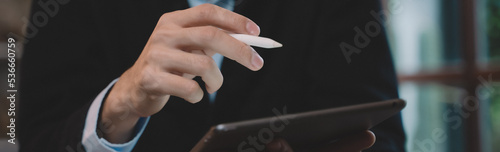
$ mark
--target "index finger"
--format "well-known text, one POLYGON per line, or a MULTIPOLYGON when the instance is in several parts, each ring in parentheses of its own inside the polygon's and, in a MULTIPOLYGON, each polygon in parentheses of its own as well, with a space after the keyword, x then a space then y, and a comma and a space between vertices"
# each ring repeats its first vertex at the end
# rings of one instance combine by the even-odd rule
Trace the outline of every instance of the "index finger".
POLYGON ((241 15, 220 7, 215 5, 209 4, 204 4, 189 9, 167 13, 161 17, 160 21, 168 24, 173 23, 179 26, 184 27, 209 26, 208 25, 217 27, 231 32, 245 34, 256 35, 260 35, 260 29, 258 25, 251 20, 241 15))
POLYGON ((256 71, 262 68, 264 62, 262 58, 253 48, 246 44, 236 39, 224 32, 211 26, 204 26, 202 27, 197 27, 187 28, 179 30, 173 31, 171 35, 183 35, 181 36, 171 36, 176 38, 173 44, 177 44, 173 47, 178 47, 189 50, 199 50, 210 51, 219 53, 224 56, 236 61, 241 64, 252 70, 256 71))

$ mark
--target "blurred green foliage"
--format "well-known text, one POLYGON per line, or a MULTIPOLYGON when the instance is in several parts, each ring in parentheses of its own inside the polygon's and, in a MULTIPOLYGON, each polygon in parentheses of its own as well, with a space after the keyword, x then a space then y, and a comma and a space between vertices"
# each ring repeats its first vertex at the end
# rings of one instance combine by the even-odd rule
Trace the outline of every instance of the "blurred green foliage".
MULTIPOLYGON (((500 0, 488 0, 487 8, 488 12, 488 22, 487 20, 488 34, 489 51, 489 55, 490 61, 496 62, 500 61, 500 0)), ((493 138, 491 143, 493 147, 492 151, 500 152, 500 137, 500 91, 500 87, 495 87, 495 92, 491 98, 490 109, 491 119, 493 138)))
POLYGON ((492 141, 493 151, 498 152, 500 151, 500 141, 500 91, 500 87, 495 87, 494 90, 495 90, 493 95, 491 99, 490 108, 491 120, 493 137, 492 141))
POLYGON ((488 21, 487 25, 488 29, 488 35, 490 50, 490 54, 489 54, 491 59, 496 61, 500 61, 500 0, 489 0, 487 5, 488 13, 488 21))

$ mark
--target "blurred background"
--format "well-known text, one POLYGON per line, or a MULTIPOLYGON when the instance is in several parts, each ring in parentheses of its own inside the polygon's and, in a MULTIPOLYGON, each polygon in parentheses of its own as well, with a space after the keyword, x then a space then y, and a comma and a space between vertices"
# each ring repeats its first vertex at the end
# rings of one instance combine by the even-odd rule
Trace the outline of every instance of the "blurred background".
POLYGON ((408 106, 402 111, 404 124, 408 138, 407 149, 411 152, 425 152, 429 151, 442 152, 448 151, 453 152, 500 152, 500 0, 388 0, 385 5, 391 14, 387 27, 390 45, 396 65, 400 86, 400 96, 408 101, 408 106))
MULTIPOLYGON (((6 90, 8 89, 7 76, 8 71, 7 58, 8 53, 7 50, 7 39, 11 37, 16 39, 16 70, 19 71, 19 63, 21 59, 22 53, 22 48, 23 30, 25 27, 29 17, 29 8, 31 4, 31 0, 0 0, 0 69, 0 152, 17 152, 17 136, 16 139, 16 145, 11 144, 6 141, 10 138, 7 134, 9 122, 10 117, 7 115, 8 111, 10 102, 5 98, 8 96, 6 90)), ((17 103, 20 101, 16 101, 16 107, 20 104, 17 103)), ((19 75, 16 75, 18 80, 19 75)), ((16 108, 16 113, 18 111, 16 108)))
MULTIPOLYGON (((400 97, 408 101, 408 106, 402 111, 405 130, 408 136, 407 151, 413 152, 500 152, 500 0, 384 0, 386 19, 386 27, 400 84, 400 97)), ((15 146, 7 142, 7 131, 8 120, 7 111, 9 104, 6 99, 7 93, 7 56, 7 37, 14 37, 18 41, 17 46, 21 46, 23 38, 22 33, 28 19, 30 0, 0 0, 0 51, 0 77, 1 81, 0 90, 0 152, 7 151, 17 151, 15 146)), ((17 52, 17 64, 21 59, 21 53, 17 52)))

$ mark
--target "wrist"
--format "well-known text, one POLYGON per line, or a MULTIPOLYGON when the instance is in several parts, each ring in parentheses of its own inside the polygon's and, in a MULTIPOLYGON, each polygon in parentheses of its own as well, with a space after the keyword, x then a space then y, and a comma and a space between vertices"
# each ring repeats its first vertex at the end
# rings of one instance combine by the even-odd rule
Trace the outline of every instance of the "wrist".
POLYGON ((120 87, 114 87, 110 92, 108 96, 104 101, 101 113, 101 118, 99 122, 99 128, 102 132, 105 139, 112 143, 124 143, 129 141, 133 137, 133 133, 136 125, 140 117, 134 110, 126 96, 121 95, 120 91, 116 90, 120 87))

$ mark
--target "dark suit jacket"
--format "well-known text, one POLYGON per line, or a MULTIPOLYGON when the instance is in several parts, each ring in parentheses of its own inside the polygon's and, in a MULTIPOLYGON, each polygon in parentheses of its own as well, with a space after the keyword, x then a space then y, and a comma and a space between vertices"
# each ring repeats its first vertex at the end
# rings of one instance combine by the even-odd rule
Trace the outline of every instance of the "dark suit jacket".
MULTIPOLYGON (((253 72, 231 60, 225 58, 221 69, 225 79, 222 87, 219 91, 214 105, 208 104, 206 96, 199 104, 191 104, 179 98, 172 97, 162 111, 152 116, 147 128, 136 146, 134 151, 154 151, 163 150, 183 152, 190 150, 210 126, 214 124, 274 115, 271 109, 287 107, 288 113, 292 113, 397 98, 397 84, 386 36, 383 31, 370 38, 369 44, 362 48, 355 45, 356 27, 364 31, 367 24, 371 21, 378 23, 376 18, 371 15, 371 11, 380 12, 379 2, 372 0, 236 0, 235 11, 255 21, 261 28, 261 36, 270 37, 284 44, 283 48, 268 50, 256 48, 266 62, 264 68, 257 72, 253 72), (348 63, 340 46, 341 41, 358 48, 361 52, 350 55, 352 61, 348 63)), ((20 109, 18 133, 22 151, 75 151, 84 150, 81 144, 82 132, 88 107, 99 92, 114 79, 118 77, 133 64, 146 43, 160 16, 164 13, 188 8, 187 0, 124 0, 120 1, 72 0, 65 4, 60 4, 54 17, 49 16, 44 26, 31 24, 28 30, 30 34, 23 58, 21 73, 20 109)), ((400 115, 396 115, 373 129, 378 139, 372 150, 381 151, 404 151, 405 136, 402 127, 400 115)), ((39 1, 33 1, 32 14, 48 12, 39 5, 39 1)), ((37 24, 45 20, 39 16, 37 24)), ((368 29, 376 32, 376 27, 368 29)))

